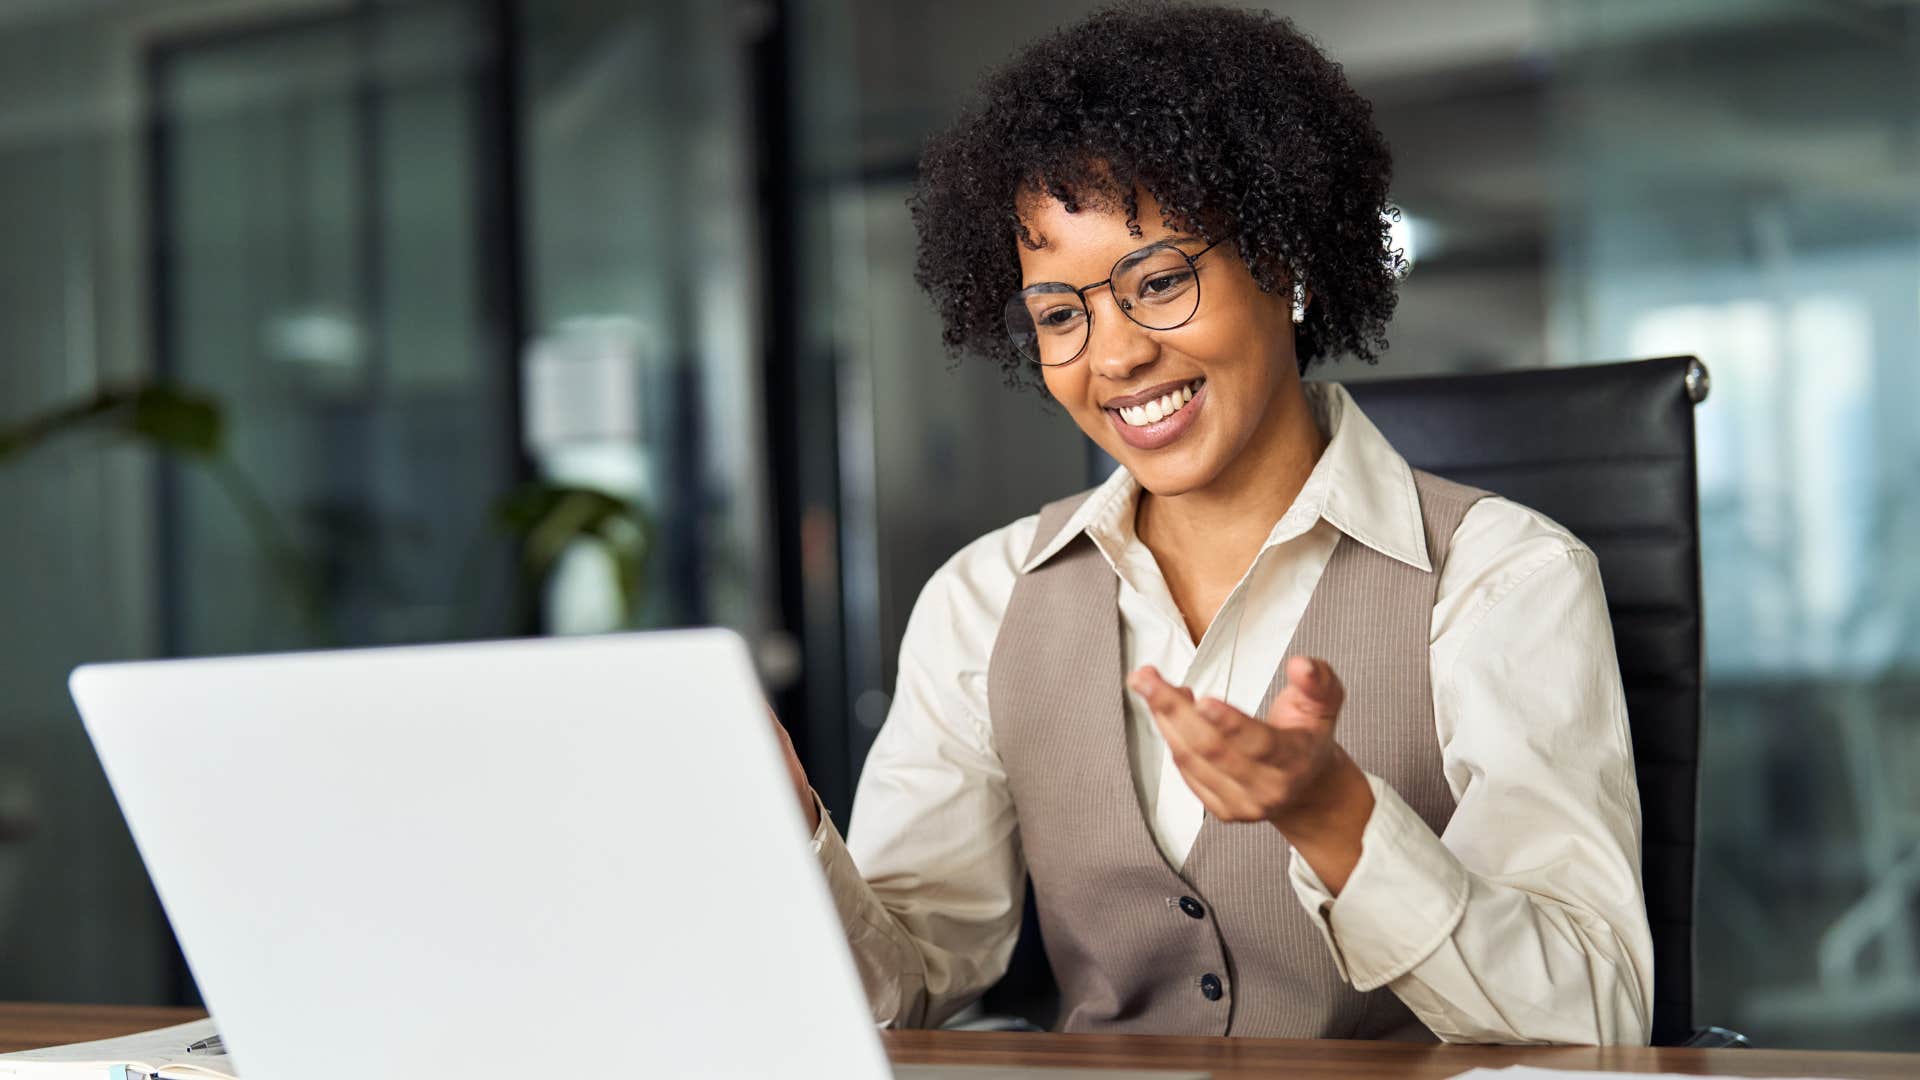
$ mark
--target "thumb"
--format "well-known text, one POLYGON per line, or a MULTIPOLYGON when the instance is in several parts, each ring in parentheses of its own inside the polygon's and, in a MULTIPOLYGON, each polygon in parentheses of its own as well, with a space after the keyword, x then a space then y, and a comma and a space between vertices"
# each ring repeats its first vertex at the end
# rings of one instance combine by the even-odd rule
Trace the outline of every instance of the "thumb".
POLYGON ((1286 713, 1296 717, 1324 720, 1336 718, 1344 702, 1344 688, 1329 664, 1317 659, 1296 656, 1288 660, 1285 667, 1287 685, 1275 701, 1275 714, 1286 713))

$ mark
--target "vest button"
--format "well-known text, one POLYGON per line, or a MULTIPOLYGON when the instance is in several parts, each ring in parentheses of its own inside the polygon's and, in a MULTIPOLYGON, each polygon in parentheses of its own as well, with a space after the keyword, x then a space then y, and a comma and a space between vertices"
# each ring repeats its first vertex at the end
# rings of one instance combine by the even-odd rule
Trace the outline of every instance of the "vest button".
POLYGON ((1178 902, 1179 909, 1187 915, 1195 919, 1202 919, 1205 915, 1204 909, 1200 903, 1191 896, 1182 896, 1178 902))
POLYGON ((1209 1001, 1219 1001, 1223 995, 1223 986, 1218 976, 1212 973, 1207 973, 1201 977, 1199 984, 1202 995, 1209 1001))

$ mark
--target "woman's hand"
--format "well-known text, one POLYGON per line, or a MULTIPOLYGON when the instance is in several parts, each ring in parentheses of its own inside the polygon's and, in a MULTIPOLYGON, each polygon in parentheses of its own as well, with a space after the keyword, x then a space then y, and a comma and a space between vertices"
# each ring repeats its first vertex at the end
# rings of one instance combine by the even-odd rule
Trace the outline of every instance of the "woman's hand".
POLYGON ((1366 777, 1332 738, 1345 693, 1336 675, 1326 663, 1297 656, 1286 662, 1287 686, 1276 696, 1265 720, 1256 719, 1215 698, 1196 699, 1190 690, 1170 684, 1151 665, 1138 669, 1128 678, 1129 687, 1146 701, 1184 779, 1213 816, 1228 822, 1267 822, 1277 827, 1333 893, 1338 894, 1359 858, 1362 835, 1374 803, 1366 777))
POLYGON ((789 737, 769 704, 768 714, 778 736, 790 780, 794 788, 810 831, 817 831, 820 823, 815 797, 789 737))

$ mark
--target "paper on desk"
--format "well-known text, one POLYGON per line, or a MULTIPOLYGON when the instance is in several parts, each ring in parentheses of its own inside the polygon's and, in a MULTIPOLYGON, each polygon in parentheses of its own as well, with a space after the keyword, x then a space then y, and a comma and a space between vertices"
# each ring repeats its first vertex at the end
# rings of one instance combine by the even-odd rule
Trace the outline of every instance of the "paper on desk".
MULTIPOLYGON (((1504 1068, 1472 1068, 1456 1076, 1452 1080, 1620 1080, 1621 1072, 1596 1072, 1582 1068, 1542 1068, 1531 1065, 1510 1065, 1504 1068)), ((1700 1080, 1695 1076, 1687 1076, 1678 1072, 1636 1072, 1633 1080, 1700 1080)), ((1792 1080, 1821 1080, 1816 1076, 1800 1076, 1792 1080)), ((1736 1076, 1722 1076, 1722 1080, 1741 1080, 1736 1076)))
POLYGON ((186 1054, 188 1044, 213 1035, 216 1029, 212 1018, 161 1029, 116 1038, 0 1055, 0 1080, 54 1080, 60 1078, 103 1080, 116 1076, 118 1066, 137 1065, 142 1073, 165 1080, 238 1080, 229 1056, 217 1054, 186 1054))

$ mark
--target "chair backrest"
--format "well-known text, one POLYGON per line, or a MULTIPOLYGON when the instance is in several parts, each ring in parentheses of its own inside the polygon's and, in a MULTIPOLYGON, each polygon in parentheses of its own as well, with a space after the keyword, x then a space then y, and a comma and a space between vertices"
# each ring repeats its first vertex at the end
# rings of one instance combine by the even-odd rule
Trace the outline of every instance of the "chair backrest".
POLYGON ((1689 356, 1632 362, 1347 384, 1362 409, 1411 465, 1512 499, 1556 519, 1595 551, 1606 590, 1625 689, 1643 813, 1643 879, 1655 950, 1654 1043, 1672 1045, 1687 1038, 1692 1022, 1696 796, 1701 699, 1702 629, 1693 407, 1706 391, 1705 369, 1689 356))

